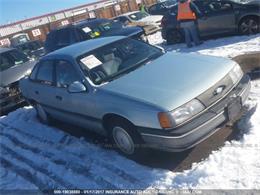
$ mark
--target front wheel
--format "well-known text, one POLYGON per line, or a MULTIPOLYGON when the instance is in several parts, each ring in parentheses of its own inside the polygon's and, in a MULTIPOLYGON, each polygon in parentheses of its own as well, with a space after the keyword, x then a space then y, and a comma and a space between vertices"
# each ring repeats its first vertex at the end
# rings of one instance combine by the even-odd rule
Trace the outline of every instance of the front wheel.
POLYGON ((250 17, 248 17, 244 19, 240 22, 239 26, 239 30, 240 34, 246 35, 255 34, 259 32, 259 19, 250 17))
POLYGON ((122 154, 130 158, 136 158, 143 154, 144 150, 143 146, 143 142, 140 135, 136 132, 134 125, 130 124, 125 121, 118 121, 110 126, 110 136, 112 141, 115 145, 118 151, 122 154))

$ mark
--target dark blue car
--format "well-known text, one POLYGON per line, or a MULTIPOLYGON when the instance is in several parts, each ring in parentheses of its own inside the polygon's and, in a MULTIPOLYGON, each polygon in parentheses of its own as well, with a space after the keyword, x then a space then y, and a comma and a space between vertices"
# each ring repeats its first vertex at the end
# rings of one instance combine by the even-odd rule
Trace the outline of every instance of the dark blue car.
POLYGON ((101 37, 114 36, 124 36, 129 37, 140 40, 145 40, 144 30, 140 27, 123 27, 122 23, 107 19, 101 18, 99 19, 89 19, 69 25, 65 27, 59 28, 51 31, 47 36, 45 44, 45 49, 46 53, 48 53, 72 44, 83 41, 87 40, 101 37))

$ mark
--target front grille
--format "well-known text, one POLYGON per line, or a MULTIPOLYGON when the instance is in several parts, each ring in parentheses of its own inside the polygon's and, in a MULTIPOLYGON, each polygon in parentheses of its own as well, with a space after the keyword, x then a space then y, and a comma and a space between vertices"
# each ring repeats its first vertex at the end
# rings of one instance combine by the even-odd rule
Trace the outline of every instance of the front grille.
POLYGON ((215 102, 219 99, 221 98, 231 90, 233 86, 234 86, 232 81, 229 75, 228 75, 223 78, 223 79, 218 82, 213 86, 207 90, 207 91, 198 96, 198 99, 207 107, 214 103, 215 102), (216 93, 217 88, 220 88, 218 87, 222 88, 222 91, 220 93, 216 93))
POLYGON ((15 96, 21 93, 20 89, 19 88, 19 82, 14 82, 16 83, 11 83, 13 84, 9 85, 9 92, 10 90, 9 95, 10 96, 15 96))

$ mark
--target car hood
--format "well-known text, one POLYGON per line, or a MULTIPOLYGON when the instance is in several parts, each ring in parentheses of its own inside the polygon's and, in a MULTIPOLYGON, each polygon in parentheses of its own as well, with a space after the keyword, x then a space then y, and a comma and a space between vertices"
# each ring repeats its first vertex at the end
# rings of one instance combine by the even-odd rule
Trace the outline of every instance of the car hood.
POLYGON ((186 54, 168 53, 147 64, 139 68, 132 72, 100 87, 103 90, 125 96, 158 106, 165 110, 170 111, 184 104, 200 95, 219 81, 231 70, 235 63, 233 61, 223 58, 193 54, 186 54))
POLYGON ((14 66, 8 69, 1 72, 0 73, 0 85, 1 87, 6 86, 10 84, 20 80, 21 78, 25 76, 28 71, 31 71, 34 66, 36 62, 34 61, 30 61, 19 65, 14 66))
POLYGON ((143 18, 137 22, 151 23, 154 23, 161 22, 161 20, 163 16, 161 15, 152 15, 148 16, 144 18, 143 18))
POLYGON ((142 28, 138 27, 124 27, 119 29, 115 30, 117 31, 112 30, 114 31, 109 31, 105 33, 105 36, 125 36, 129 37, 137 34, 142 32, 143 31, 142 28))

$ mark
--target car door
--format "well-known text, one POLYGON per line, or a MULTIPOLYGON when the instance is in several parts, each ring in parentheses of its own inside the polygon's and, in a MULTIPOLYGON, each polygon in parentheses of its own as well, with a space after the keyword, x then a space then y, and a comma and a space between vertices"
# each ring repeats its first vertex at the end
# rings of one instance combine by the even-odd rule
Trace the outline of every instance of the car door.
POLYGON ((200 33, 201 36, 206 36, 218 34, 227 33, 233 31, 235 27, 235 14, 232 3, 231 3, 227 1, 205 1, 198 3, 197 4, 201 11, 203 16, 198 18, 198 26, 200 33))
POLYGON ((32 82, 31 81, 30 89, 31 87, 31 92, 30 96, 37 102, 41 104, 48 113, 53 114, 53 105, 55 102, 55 91, 56 89, 54 85, 54 61, 52 60, 41 60, 38 65, 37 63, 36 71, 33 76, 30 77, 32 82))
POLYGON ((68 88, 72 83, 76 81, 81 82, 82 78, 80 74, 76 69, 70 61, 64 60, 56 60, 56 82, 55 105, 59 113, 59 118, 64 121, 64 120, 73 124, 82 126, 94 131, 99 131, 101 123, 97 118, 96 120, 95 111, 95 100, 92 94, 87 90, 83 92, 77 93, 73 93, 69 92, 68 88))

